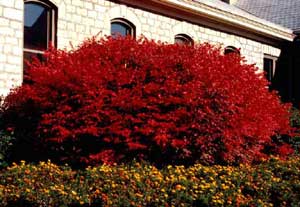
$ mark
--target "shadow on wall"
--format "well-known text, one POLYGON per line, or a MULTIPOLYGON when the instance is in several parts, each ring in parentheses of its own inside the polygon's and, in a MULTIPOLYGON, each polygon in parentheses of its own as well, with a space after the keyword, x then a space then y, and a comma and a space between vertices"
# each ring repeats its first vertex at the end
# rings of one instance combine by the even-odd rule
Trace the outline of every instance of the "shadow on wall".
POLYGON ((287 43, 284 45, 279 58, 277 62, 276 67, 275 74, 271 84, 270 88, 278 91, 284 103, 285 102, 291 102, 295 107, 300 108, 300 35, 291 43, 287 43))

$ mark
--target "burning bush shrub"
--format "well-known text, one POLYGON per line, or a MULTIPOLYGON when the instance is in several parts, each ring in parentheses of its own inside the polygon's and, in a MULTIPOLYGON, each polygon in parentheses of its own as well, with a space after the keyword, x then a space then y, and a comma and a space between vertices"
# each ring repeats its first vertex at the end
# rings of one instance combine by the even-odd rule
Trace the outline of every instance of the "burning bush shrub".
POLYGON ((117 162, 135 157, 145 159, 159 163, 172 162, 178 163, 183 162, 228 163, 250 162, 266 157, 268 151, 278 150, 283 156, 292 152, 288 145, 277 146, 272 140, 272 136, 289 133, 289 121, 288 106, 281 104, 277 94, 268 90, 266 81, 254 65, 249 65, 239 56, 230 54, 226 55, 221 54, 220 49, 208 44, 188 46, 162 44, 146 40, 135 41, 130 38, 118 39, 108 38, 99 40, 92 39, 82 44, 79 48, 69 52, 53 50, 46 53, 46 62, 33 62, 27 72, 24 84, 13 91, 6 99, 3 106, 6 127, 13 129, 21 144, 17 151, 28 150, 25 154, 33 156, 30 152, 39 151, 34 157, 42 157, 41 152, 48 158, 90 163, 105 162, 117 162))

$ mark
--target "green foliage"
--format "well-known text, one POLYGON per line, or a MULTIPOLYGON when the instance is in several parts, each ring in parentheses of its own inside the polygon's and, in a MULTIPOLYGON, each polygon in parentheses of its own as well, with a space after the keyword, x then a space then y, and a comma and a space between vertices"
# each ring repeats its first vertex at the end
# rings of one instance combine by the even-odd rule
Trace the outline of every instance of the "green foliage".
POLYGON ((290 123, 292 127, 293 127, 295 131, 295 135, 294 136, 291 140, 291 143, 295 150, 295 153, 298 154, 299 154, 300 150, 300 110, 296 108, 291 108, 290 114, 291 113, 290 119, 290 123))
POLYGON ((41 162, 37 165, 23 163, 15 164, 0 172, 0 206, 6 207, 10 205, 17 207, 32 206, 30 207, 41 206, 53 207, 62 206, 209 206, 213 207, 222 206, 278 206, 283 207, 300 205, 300 157, 295 157, 285 161, 272 157, 271 159, 258 165, 221 166, 217 165, 211 166, 206 166, 198 164, 188 167, 170 165, 160 169, 146 163, 134 162, 130 164, 116 165, 103 165, 96 167, 89 167, 82 171, 75 171, 67 166, 58 167, 50 162, 41 162))
POLYGON ((10 134, 9 133, 4 131, 5 130, 0 130, 0 169, 7 166, 8 165, 8 161, 15 138, 10 134))
MULTIPOLYGON (((0 128, 0 169, 7 166, 8 165, 8 161, 10 157, 13 145, 15 141, 15 137, 13 136, 13 132, 9 132, 5 130, 2 128, 0 128)), ((0 109, 0 127, 3 127, 5 120, 4 122, 3 113, 3 109, 1 105, 0 109)), ((3 98, 3 96, 0 96, 0 105, 2 104, 3 98)))
MULTIPOLYGON (((12 132, 8 132, 1 128, 0 128, 0 169, 6 167, 8 164, 8 160, 10 156, 13 144, 15 140, 15 139, 12 132)), ((3 109, 1 104, 3 103, 4 97, 2 96, 0 96, 0 127, 1 127, 4 125, 3 113, 3 109)))

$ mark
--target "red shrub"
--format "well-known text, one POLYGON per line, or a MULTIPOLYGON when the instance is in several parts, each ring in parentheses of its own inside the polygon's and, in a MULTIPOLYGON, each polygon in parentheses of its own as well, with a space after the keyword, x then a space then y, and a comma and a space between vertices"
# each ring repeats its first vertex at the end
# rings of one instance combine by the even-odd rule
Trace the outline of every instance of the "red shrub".
MULTIPOLYGON (((62 159, 90 162, 89 163, 102 161, 110 162, 139 157, 161 162, 198 161, 213 163, 251 162, 266 156, 264 149, 274 145, 271 136, 289 132, 289 121, 288 106, 281 104, 277 94, 268 91, 266 81, 253 65, 246 65, 241 57, 233 55, 223 56, 219 49, 207 44, 192 47, 186 46, 160 44, 150 41, 134 41, 129 38, 115 40, 110 38, 101 41, 91 40, 86 42, 77 49, 70 52, 60 51, 50 51, 47 55, 47 63, 36 62, 31 65, 25 84, 11 93, 5 100, 4 107, 7 127, 13 127, 19 136, 34 137, 40 150, 41 144, 46 143, 46 150, 62 159)), ((289 151, 285 144, 285 152, 289 151)))

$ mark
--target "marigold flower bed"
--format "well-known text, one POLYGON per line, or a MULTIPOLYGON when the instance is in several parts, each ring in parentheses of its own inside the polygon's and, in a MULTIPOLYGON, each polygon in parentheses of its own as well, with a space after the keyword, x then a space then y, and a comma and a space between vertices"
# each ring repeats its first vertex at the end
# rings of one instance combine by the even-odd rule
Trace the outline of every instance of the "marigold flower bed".
POLYGON ((294 158, 284 161, 272 157, 269 161, 255 166, 246 165, 232 166, 206 166, 198 164, 189 167, 179 166, 169 166, 159 169, 149 164, 135 162, 124 165, 103 165, 96 167, 89 167, 84 170, 76 171, 67 166, 58 166, 50 162, 41 162, 36 165, 23 162, 11 166, 1 171, 0 176, 0 206, 32 206, 106 206, 300 206, 300 158, 294 158))

